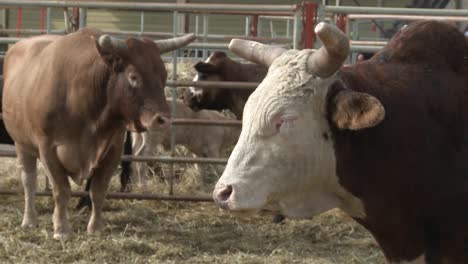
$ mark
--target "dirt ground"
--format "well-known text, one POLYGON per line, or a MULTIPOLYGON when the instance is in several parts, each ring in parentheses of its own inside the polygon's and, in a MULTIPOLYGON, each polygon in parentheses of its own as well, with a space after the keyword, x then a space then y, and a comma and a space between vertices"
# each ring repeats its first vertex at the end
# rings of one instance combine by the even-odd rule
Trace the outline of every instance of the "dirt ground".
MULTIPOLYGON (((69 215, 74 232, 72 238, 66 241, 57 241, 52 238, 52 219, 53 205, 50 197, 41 197, 36 200, 40 223, 37 229, 24 229, 20 227, 24 204, 22 196, 0 196, 0 263, 179 263, 310 263, 317 264, 346 263, 384 263, 382 253, 370 234, 351 219, 336 209, 309 220, 287 220, 281 224, 272 224, 270 215, 234 215, 221 211, 211 203, 192 203, 151 201, 107 200, 104 215, 106 222, 105 230, 100 235, 90 236, 86 235, 86 226, 89 216, 87 209, 79 211, 74 209, 77 199, 72 199, 69 206, 69 215)), ((209 195, 218 176, 208 166, 198 169, 191 165, 177 165, 176 170, 175 193, 181 195, 209 195)), ((20 189, 20 181, 15 172, 15 160, 10 158, 0 158, 0 189, 20 189)), ((145 191, 167 194, 168 184, 159 176, 167 174, 167 165, 151 164, 151 169, 155 175, 145 191)), ((191 65, 182 66, 178 79, 192 79, 191 65)), ((40 189, 44 187, 44 173, 39 174, 40 189)), ((114 177, 112 190, 118 190, 118 178, 114 177)), ((177 153, 184 155, 190 155, 180 148, 177 153)), ((75 191, 83 188, 75 186, 75 191)), ((142 191, 134 188, 135 192, 142 191)))

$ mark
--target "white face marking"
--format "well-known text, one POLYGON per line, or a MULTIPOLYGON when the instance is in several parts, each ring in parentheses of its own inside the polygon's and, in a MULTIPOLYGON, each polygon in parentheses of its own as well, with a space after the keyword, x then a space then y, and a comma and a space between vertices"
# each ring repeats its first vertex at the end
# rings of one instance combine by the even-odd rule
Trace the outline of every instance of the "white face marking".
MULTIPOLYGON (((191 86, 189 87, 190 93, 194 96, 201 96, 203 91, 202 89, 191 86)), ((199 80, 199 73, 197 73, 193 79, 194 83, 195 82, 199 80)))
POLYGON ((337 206, 354 217, 365 218, 365 212, 361 201, 349 193, 339 184, 336 172, 336 159, 331 139, 325 139, 324 134, 331 134, 325 112, 325 101, 328 89, 333 79, 319 79, 306 72, 306 62, 312 51, 287 51, 273 63, 265 79, 249 98, 244 109, 242 131, 239 140, 230 157, 225 170, 218 182, 214 192, 215 196, 227 186, 232 186, 232 191, 226 202, 228 208, 232 210, 266 210, 278 211, 291 218, 308 218, 337 206))
POLYGON ((425 258, 425 254, 422 254, 422 255, 415 259, 410 261, 391 262, 389 263, 392 264, 426 264, 425 258))
MULTIPOLYGON (((203 91, 203 89, 190 86, 189 89, 193 96, 201 97, 200 96, 202 95, 203 91)), ((196 82, 197 81, 199 80, 199 73, 197 72, 192 81, 196 82)), ((203 62, 208 63, 211 61, 211 56, 213 55, 211 55, 203 62)))

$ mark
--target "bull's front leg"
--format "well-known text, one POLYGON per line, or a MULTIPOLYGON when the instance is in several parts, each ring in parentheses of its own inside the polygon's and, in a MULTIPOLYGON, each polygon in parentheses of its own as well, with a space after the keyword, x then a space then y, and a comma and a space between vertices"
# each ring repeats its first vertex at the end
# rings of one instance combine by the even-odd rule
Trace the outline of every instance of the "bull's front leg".
POLYGON ((70 224, 68 220, 67 205, 71 195, 71 190, 67 174, 57 156, 55 149, 48 144, 42 144, 39 150, 41 162, 42 162, 44 169, 52 185, 52 192, 55 205, 53 216, 54 234, 54 239, 66 239, 71 235, 72 231, 70 224))
POLYGON ((104 159, 99 163, 92 176, 91 187, 90 192, 90 196, 92 203, 92 210, 90 219, 87 228, 88 234, 92 234, 103 229, 104 223, 102 216, 102 208, 104 203, 110 180, 117 167, 119 163, 121 158, 122 148, 117 146, 113 146, 109 151, 104 159))
POLYGON ((37 213, 35 207, 35 197, 37 185, 37 174, 36 157, 29 154, 29 153, 22 151, 21 146, 17 145, 16 147, 17 151, 17 169, 20 174, 24 190, 25 206, 24 214, 23 216, 22 227, 36 227, 38 223, 37 217, 37 213))

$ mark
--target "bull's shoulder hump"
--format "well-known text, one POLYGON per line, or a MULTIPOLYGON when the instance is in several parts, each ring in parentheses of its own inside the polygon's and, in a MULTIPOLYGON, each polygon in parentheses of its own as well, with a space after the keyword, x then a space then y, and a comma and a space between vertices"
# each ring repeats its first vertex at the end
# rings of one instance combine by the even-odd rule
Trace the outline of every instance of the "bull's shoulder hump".
POLYGON ((9 56, 23 56, 29 54, 36 54, 42 52, 44 49, 46 47, 62 36, 55 35, 43 35, 41 36, 24 39, 18 42, 12 46, 9 50, 7 54, 9 56))

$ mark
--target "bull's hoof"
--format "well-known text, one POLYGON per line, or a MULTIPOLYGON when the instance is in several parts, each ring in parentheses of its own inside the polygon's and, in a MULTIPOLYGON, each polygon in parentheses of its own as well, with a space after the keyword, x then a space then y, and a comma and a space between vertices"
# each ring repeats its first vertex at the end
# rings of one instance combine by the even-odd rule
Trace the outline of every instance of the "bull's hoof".
POLYGON ((25 215, 22 222, 21 227, 26 228, 34 228, 38 227, 38 224, 37 217, 29 215, 30 216, 25 215))
POLYGON ((55 234, 54 232, 53 238, 57 240, 63 241, 68 240, 71 236, 71 232, 56 232, 55 234))
POLYGON ((93 221, 95 222, 91 222, 88 224, 87 231, 88 235, 95 235, 97 234, 104 229, 104 225, 103 221, 93 221))
POLYGON ((276 224, 280 224, 283 223, 283 222, 285 218, 286 217, 280 214, 277 214, 273 216, 272 221, 272 222, 276 224))
POLYGON ((38 225, 37 221, 31 220, 23 220, 22 224, 21 225, 22 228, 37 228, 38 226, 38 225))

